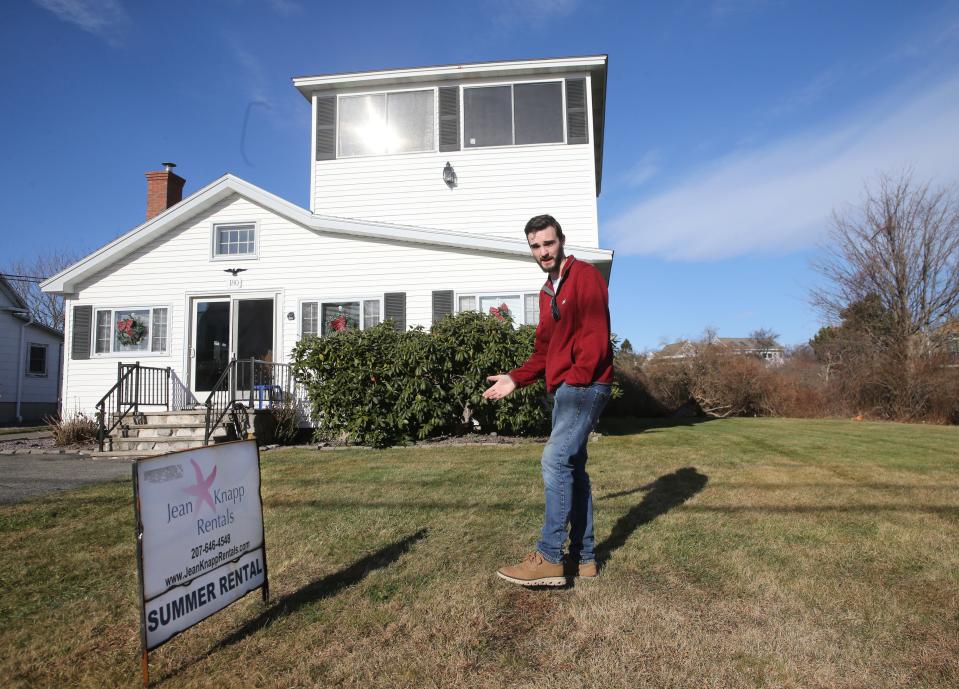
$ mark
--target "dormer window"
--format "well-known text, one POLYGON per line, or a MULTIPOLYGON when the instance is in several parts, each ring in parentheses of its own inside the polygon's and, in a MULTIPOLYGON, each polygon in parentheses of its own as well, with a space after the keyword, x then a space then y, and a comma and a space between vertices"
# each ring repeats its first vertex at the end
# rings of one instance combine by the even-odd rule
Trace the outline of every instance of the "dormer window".
POLYGON ((338 129, 338 157, 348 157, 430 151, 435 150, 434 120, 435 89, 343 96, 339 97, 338 129))
POLYGON ((497 86, 463 87, 464 120, 464 146, 468 148, 475 147, 521 145, 564 142, 564 122, 562 81, 523 83, 497 86))

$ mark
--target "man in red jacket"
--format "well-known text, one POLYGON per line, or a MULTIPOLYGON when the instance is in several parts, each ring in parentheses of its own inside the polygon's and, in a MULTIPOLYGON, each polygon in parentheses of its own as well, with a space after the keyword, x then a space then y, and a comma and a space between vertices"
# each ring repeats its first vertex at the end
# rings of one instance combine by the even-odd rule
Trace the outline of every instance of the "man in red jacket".
POLYGON ((594 548, 591 487, 586 469, 588 436, 609 399, 613 373, 607 286, 601 274, 592 266, 564 253, 564 237, 560 224, 550 215, 541 215, 531 219, 524 228, 532 255, 549 277, 540 294, 540 317, 536 333, 534 354, 521 366, 507 373, 487 377, 494 384, 484 392, 485 399, 498 400, 544 376, 548 392, 554 394, 551 435, 542 455, 542 474, 545 487, 545 517, 540 539, 535 549, 518 565, 501 568, 496 573, 506 581, 527 586, 558 586, 566 583, 563 552, 569 526, 568 572, 573 576, 594 577, 597 573, 594 548))

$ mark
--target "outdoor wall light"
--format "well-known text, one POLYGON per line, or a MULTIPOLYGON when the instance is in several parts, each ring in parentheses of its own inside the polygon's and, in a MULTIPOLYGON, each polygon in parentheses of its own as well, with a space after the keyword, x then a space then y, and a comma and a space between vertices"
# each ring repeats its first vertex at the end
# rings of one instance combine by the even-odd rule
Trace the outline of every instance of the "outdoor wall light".
POLYGON ((449 161, 447 161, 443 171, 443 179, 447 186, 451 189, 457 186, 457 176, 449 161))
POLYGON ((287 320, 292 321, 296 320, 295 319, 295 312, 293 311, 289 311, 286 315, 287 320))

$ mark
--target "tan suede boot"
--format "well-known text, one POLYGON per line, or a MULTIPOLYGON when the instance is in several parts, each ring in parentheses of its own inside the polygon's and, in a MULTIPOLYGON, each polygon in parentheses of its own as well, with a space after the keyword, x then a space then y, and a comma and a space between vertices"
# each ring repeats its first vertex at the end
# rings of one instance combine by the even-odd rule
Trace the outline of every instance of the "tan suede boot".
POLYGON ((579 577, 589 579, 595 578, 598 573, 598 568, 596 562, 586 563, 580 563, 565 561, 565 572, 568 577, 579 577))
POLYGON ((497 575, 509 582, 525 586, 562 586, 567 583, 562 562, 554 564, 548 561, 537 551, 533 551, 526 556, 523 561, 514 566, 503 567, 497 571, 497 575))
POLYGON ((590 563, 578 563, 578 572, 577 576, 584 578, 595 578, 598 573, 597 565, 594 561, 590 563))

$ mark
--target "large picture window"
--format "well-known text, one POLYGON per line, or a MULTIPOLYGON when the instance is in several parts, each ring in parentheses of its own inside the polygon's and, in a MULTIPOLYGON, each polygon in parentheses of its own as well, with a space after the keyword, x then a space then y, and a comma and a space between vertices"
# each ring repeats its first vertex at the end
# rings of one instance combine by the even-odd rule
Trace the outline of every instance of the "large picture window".
POLYGON ((95 323, 95 353, 102 354, 134 352, 153 353, 166 353, 168 337, 168 309, 164 307, 143 307, 139 308, 121 308, 97 309, 95 323))
POLYGON ((514 325, 537 325, 539 320, 539 293, 487 293, 485 294, 463 294, 458 296, 457 307, 458 312, 469 311, 478 311, 485 314, 491 314, 491 309, 501 312, 504 305, 508 314, 513 320, 514 325))
POLYGON ((303 336, 324 336, 338 331, 353 328, 366 329, 381 323, 382 303, 380 298, 364 299, 358 298, 344 301, 309 301, 301 303, 301 332, 303 336))
POLYGON ((557 81, 517 84, 498 86, 464 88, 464 143, 467 148, 474 147, 556 143, 562 143, 564 139, 562 82, 557 81))
POLYGON ((348 157, 426 151, 435 150, 434 119, 434 89, 417 91, 384 93, 349 96, 342 96, 339 101, 338 130, 338 157, 348 157))

